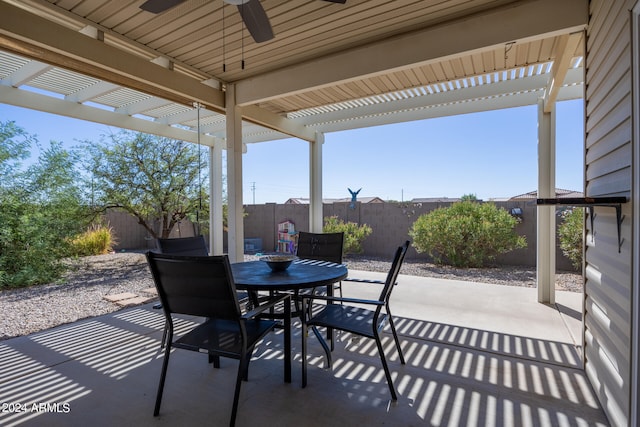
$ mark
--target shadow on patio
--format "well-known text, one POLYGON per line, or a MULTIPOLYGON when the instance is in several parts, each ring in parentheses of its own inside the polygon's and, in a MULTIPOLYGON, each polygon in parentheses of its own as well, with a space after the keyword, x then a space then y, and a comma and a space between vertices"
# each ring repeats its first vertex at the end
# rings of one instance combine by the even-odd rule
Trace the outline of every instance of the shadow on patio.
MULTIPOLYGON (((308 387, 301 389, 300 330, 296 329, 292 338, 294 357, 292 384, 283 383, 282 331, 271 335, 256 349, 249 373, 249 381, 243 384, 237 425, 312 426, 344 425, 523 426, 607 426, 607 421, 582 370, 574 332, 578 330, 581 294, 561 293, 556 307, 535 303, 535 290, 403 276, 391 300, 407 363, 400 365, 390 334, 385 334, 385 345, 400 400, 392 405, 374 342, 364 339, 353 343, 347 334, 341 335, 336 346, 333 372, 324 369, 323 350, 314 338, 310 338, 308 387)), ((137 426, 228 425, 237 362, 223 358, 221 369, 212 368, 203 354, 177 350, 171 359, 160 417, 154 418, 152 413, 162 357, 158 349, 165 320, 160 312, 145 305, 0 343, 0 397, 5 406, 0 414, 0 425, 95 426, 133 425, 137 426)), ((185 318, 176 324, 178 333, 191 325, 193 320, 185 318)))

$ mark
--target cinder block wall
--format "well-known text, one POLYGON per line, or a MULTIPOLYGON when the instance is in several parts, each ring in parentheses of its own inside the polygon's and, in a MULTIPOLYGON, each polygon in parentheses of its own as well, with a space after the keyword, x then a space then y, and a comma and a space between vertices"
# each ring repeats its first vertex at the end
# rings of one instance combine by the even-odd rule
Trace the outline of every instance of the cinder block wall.
MULTIPOLYGON (((323 205, 323 216, 337 216, 342 219, 360 224, 368 224, 372 229, 372 233, 363 243, 364 254, 371 256, 384 257, 392 256, 394 246, 409 238, 408 231, 418 217, 440 207, 448 207, 451 203, 376 203, 364 204, 357 202, 354 210, 350 208, 350 203, 333 203, 323 205)), ((297 231, 309 231, 309 205, 282 204, 269 203, 261 205, 245 205, 244 232, 245 238, 261 238, 263 251, 273 251, 276 247, 278 222, 289 221, 294 223, 297 231)), ((520 207, 523 212, 522 220, 516 228, 517 233, 526 237, 528 246, 524 249, 519 249, 501 256, 496 260, 496 264, 536 266, 536 217, 537 209, 534 202, 499 202, 495 204, 508 210, 514 207, 520 207)), ((116 233, 118 244, 116 250, 146 249, 155 248, 155 242, 139 224, 133 216, 121 211, 110 211, 107 217, 110 224, 116 233)), ((186 220, 175 228, 172 237, 186 237, 195 235, 195 226, 186 220)), ((556 254, 557 270, 572 270, 571 264, 558 247, 556 254)), ((430 262, 430 257, 425 254, 418 254, 412 246, 407 254, 407 259, 423 259, 430 262)))
MULTIPOLYGON (((155 240, 151 236, 138 222, 134 216, 122 210, 112 209, 106 212, 105 219, 114 232, 116 241, 113 249, 117 251, 124 250, 139 250, 154 249, 156 245, 155 240)), ((182 221, 172 230, 171 237, 190 237, 195 235, 195 229, 194 224, 189 221, 182 221)))
MULTIPOLYGON (((409 238, 408 232, 415 220, 420 216, 440 207, 448 207, 451 203, 376 203, 364 204, 357 202, 355 209, 350 209, 350 203, 333 203, 323 205, 323 217, 335 215, 344 220, 369 225, 372 229, 372 234, 362 243, 365 255, 385 257, 391 256, 394 245, 398 245, 409 238)), ((263 250, 267 251, 275 249, 277 224, 287 220, 295 223, 297 231, 307 231, 309 227, 308 205, 284 205, 268 204, 264 205, 245 205, 245 211, 248 215, 244 218, 245 238, 262 238, 263 250)), ((523 212, 522 220, 516 228, 517 233, 526 237, 528 246, 524 249, 519 249, 503 255, 495 261, 499 264, 536 266, 536 235, 537 209, 534 202, 516 201, 514 202, 496 202, 496 205, 509 210, 514 207, 520 207, 523 212)), ((557 243, 556 262, 558 270, 573 270, 570 262, 562 253, 557 243)), ((418 253, 411 247, 406 258, 430 260, 428 255, 418 253)))

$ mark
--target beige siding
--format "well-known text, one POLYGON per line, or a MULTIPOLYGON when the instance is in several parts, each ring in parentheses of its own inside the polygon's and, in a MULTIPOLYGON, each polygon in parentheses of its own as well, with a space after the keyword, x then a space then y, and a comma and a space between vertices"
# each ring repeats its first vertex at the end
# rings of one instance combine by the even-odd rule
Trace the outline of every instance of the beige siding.
MULTIPOLYGON (((592 0, 590 6, 590 20, 587 41, 586 72, 586 94, 585 195, 590 196, 630 196, 632 187, 632 152, 631 145, 632 125, 630 11, 635 1, 592 0)), ((607 207, 596 207, 593 225, 587 220, 585 279, 585 363, 586 371, 612 424, 616 426, 625 426, 629 424, 630 410, 629 400, 631 379, 631 264, 631 205, 627 204, 622 207, 626 219, 622 224, 622 246, 619 253, 615 210, 607 207)))

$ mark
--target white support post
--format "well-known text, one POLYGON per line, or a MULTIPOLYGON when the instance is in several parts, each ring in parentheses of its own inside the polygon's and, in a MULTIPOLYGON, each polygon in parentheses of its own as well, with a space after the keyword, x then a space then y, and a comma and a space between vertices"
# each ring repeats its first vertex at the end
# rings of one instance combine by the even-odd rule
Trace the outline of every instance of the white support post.
POLYGON ((217 139, 215 145, 209 149, 209 195, 210 205, 209 225, 210 231, 209 236, 210 242, 209 246, 211 255, 222 255, 224 250, 223 247, 223 192, 222 149, 223 143, 217 139))
POLYGON ((309 143, 310 162, 310 194, 309 217, 309 228, 310 232, 321 233, 323 229, 323 212, 322 189, 322 150, 324 142, 324 134, 317 131, 315 142, 309 143))
MULTIPOLYGON (((538 302, 551 304, 555 304, 555 253, 556 237, 555 206, 537 206, 537 278, 538 302)), ((550 108, 548 114, 545 110, 544 99, 539 99, 538 104, 538 198, 555 198, 555 122, 556 114, 555 105, 550 108)))
POLYGON ((243 210, 242 167, 242 117, 240 109, 236 104, 235 99, 235 85, 229 83, 226 88, 226 123, 227 145, 227 168, 228 222, 228 254, 230 262, 240 262, 244 260, 244 249, 243 210))

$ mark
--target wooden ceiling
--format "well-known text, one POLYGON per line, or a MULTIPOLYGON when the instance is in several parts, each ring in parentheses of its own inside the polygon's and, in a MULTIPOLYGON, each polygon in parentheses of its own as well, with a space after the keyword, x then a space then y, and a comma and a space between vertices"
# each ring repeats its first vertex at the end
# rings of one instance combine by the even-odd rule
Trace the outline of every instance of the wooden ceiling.
MULTIPOLYGON (((288 117, 301 111, 404 91, 421 90, 455 81, 478 82, 492 73, 551 63, 566 46, 567 34, 580 30, 581 23, 586 21, 586 9, 581 11, 584 0, 553 1, 549 0, 347 0, 346 5, 319 0, 260 0, 272 24, 275 38, 267 42, 255 43, 243 25, 236 7, 219 0, 187 0, 166 12, 156 15, 139 9, 143 1, 69 0, 5 0, 4 2, 65 28, 87 35, 121 51, 222 91, 230 84, 238 85, 238 99, 273 116, 288 117)), ((133 82, 130 87, 187 104, 188 96, 172 98, 173 92, 133 82)), ((86 60, 83 68, 69 62, 56 64, 93 77, 109 81, 109 73, 94 73, 94 66, 86 60)), ((563 54, 573 59, 582 57, 584 41, 581 33, 563 54)), ((52 63, 46 56, 39 57, 35 48, 28 53, 32 59, 52 63)), ((0 48, 11 49, 12 38, 1 41, 0 48)), ((131 82, 122 76, 116 83, 126 86, 131 82)), ((20 38, 7 30, 5 36, 20 38)))
POLYGON ((166 12, 155 15, 140 9, 141 1, 75 0, 49 0, 50 4, 105 31, 106 36, 126 39, 225 82, 233 82, 291 65, 428 27, 513 2, 513 0, 348 0, 345 5, 318 0, 262 0, 261 3, 269 16, 275 35, 275 39, 262 43, 255 43, 243 26, 237 8, 220 0, 187 0, 166 12), (246 65, 242 69, 242 59, 246 65))

